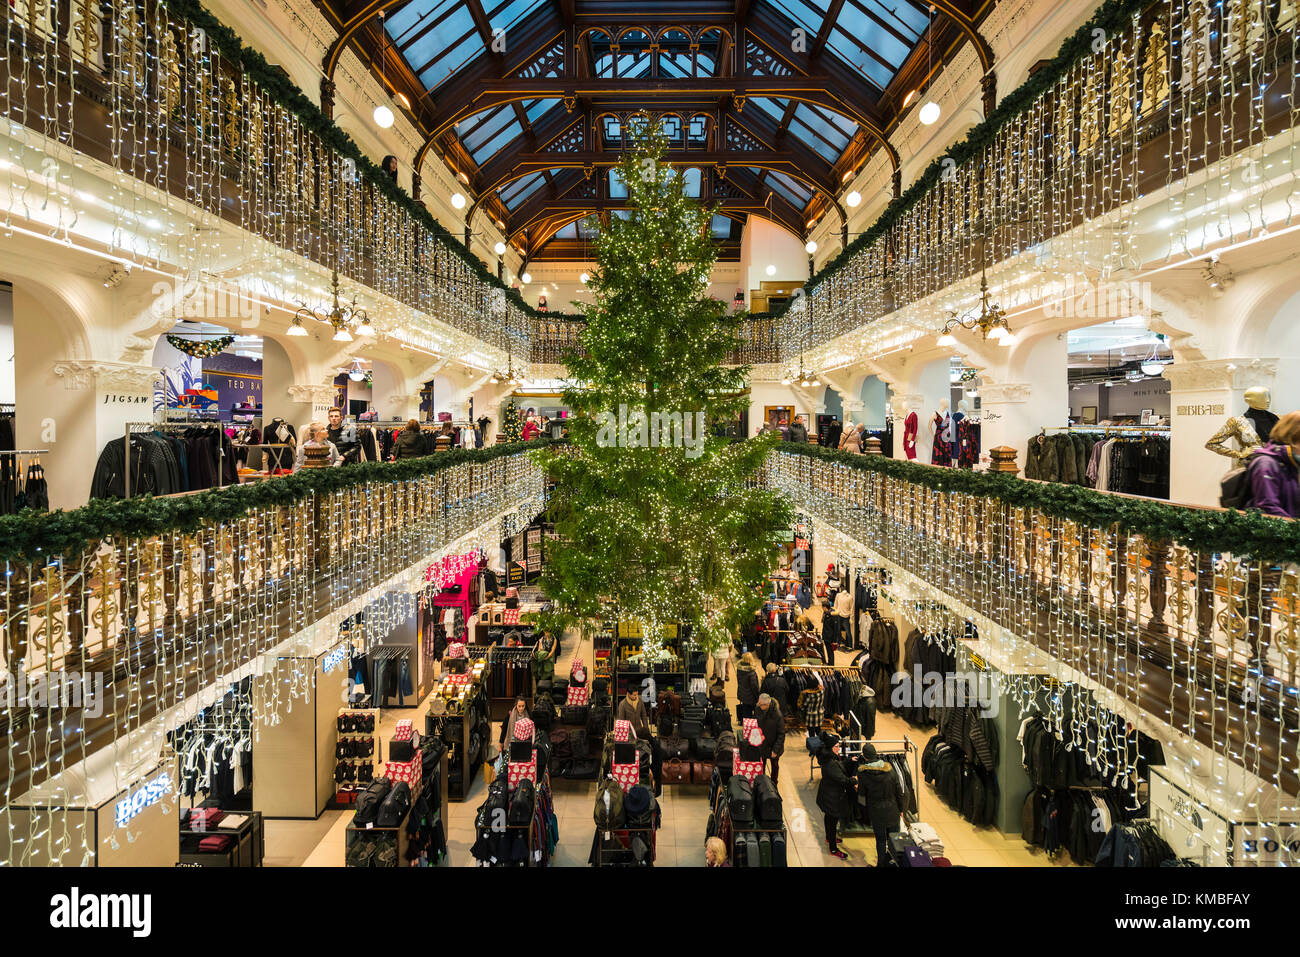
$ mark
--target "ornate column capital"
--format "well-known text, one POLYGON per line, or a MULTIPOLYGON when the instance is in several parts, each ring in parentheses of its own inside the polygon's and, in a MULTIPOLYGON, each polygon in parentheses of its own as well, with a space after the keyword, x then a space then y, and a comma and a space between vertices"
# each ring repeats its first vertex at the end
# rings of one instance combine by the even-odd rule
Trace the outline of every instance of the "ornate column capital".
POLYGON ((64 360, 55 363, 52 370, 55 376, 64 380, 65 388, 72 390, 95 388, 108 389, 118 389, 136 392, 152 391, 154 386, 162 377, 163 372, 160 368, 120 362, 92 360, 64 360))
POLYGON ((990 383, 986 381, 981 386, 980 391, 982 406, 1012 403, 1024 403, 1029 401, 1032 391, 1031 385, 1027 383, 990 383))
POLYGON ((291 384, 286 390, 291 399, 300 403, 309 403, 313 405, 323 405, 327 404, 332 406, 336 396, 336 390, 333 385, 291 384))
POLYGON ((1277 358, 1236 358, 1177 362, 1166 366, 1162 374, 1170 382, 1172 391, 1189 391, 1242 390, 1254 387, 1273 387, 1277 372, 1277 358))

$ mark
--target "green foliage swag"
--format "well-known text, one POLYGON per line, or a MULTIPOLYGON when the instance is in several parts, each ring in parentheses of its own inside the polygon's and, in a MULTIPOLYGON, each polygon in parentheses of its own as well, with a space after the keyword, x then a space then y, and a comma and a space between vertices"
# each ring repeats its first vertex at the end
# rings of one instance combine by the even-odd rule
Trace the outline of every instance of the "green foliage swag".
POLYGON ((426 210, 367 157, 352 139, 330 120, 310 98, 288 78, 283 69, 270 65, 258 51, 245 47, 233 31, 209 12, 198 0, 163 0, 164 5, 175 16, 204 31, 210 44, 226 59, 234 63, 274 101, 294 116, 327 146, 343 156, 354 160, 359 175, 373 188, 404 209, 434 235, 435 240, 447 248, 470 268, 478 280, 505 292, 521 310, 533 317, 545 316, 527 304, 518 290, 508 288, 456 237, 446 229, 426 210))
POLYGON ((643 646, 650 658, 658 656, 662 625, 688 622, 698 643, 709 650, 730 641, 733 628, 751 616, 758 602, 754 587, 770 570, 776 557, 772 531, 790 527, 790 507, 779 494, 745 486, 760 468, 771 443, 758 440, 734 444, 713 436, 713 425, 735 420, 748 403, 747 368, 723 368, 742 319, 705 294, 704 284, 717 257, 708 229, 713 212, 686 195, 684 177, 662 161, 667 139, 646 123, 618 166, 633 208, 628 218, 614 217, 595 242, 597 263, 588 286, 594 295, 577 351, 565 359, 572 380, 583 385, 566 391, 565 401, 576 413, 569 421, 570 454, 544 457, 556 489, 549 511, 560 541, 549 551, 542 586, 559 608, 546 622, 551 628, 587 623, 601 617, 607 599, 615 604, 620 619, 641 622, 648 637, 643 646), (675 414, 690 425, 689 442, 678 427, 673 441, 656 443, 647 430, 629 444, 617 423, 622 405, 632 434, 640 416, 675 414))
MULTIPOLYGON (((985 119, 970 130, 965 139, 955 144, 932 162, 915 182, 891 202, 871 226, 818 271, 803 287, 807 293, 836 275, 860 252, 868 247, 898 223, 903 216, 937 186, 945 172, 944 161, 951 158, 959 168, 994 143, 999 131, 1032 105, 1039 96, 1049 89, 1077 63, 1093 53, 1092 47, 1097 29, 1109 36, 1132 25, 1132 19, 1152 4, 1150 0, 1107 0, 1096 11, 1091 18, 1062 43, 1056 56, 1041 67, 1018 88, 1005 96, 985 119)), ((782 316, 790 306, 786 305, 777 313, 782 316)))
POLYGON ((1271 518, 1254 509, 1246 512, 1202 509, 1118 496, 1072 485, 1030 481, 1008 475, 929 466, 878 456, 865 456, 814 446, 787 443, 778 447, 780 452, 846 465, 859 470, 877 472, 939 491, 993 498, 1015 507, 1037 509, 1047 514, 1096 528, 1113 528, 1142 535, 1151 541, 1177 542, 1195 551, 1211 553, 1229 552, 1240 558, 1249 557, 1264 562, 1300 562, 1300 522, 1271 518))
POLYGON ((0 517, 0 560, 44 562, 58 557, 71 558, 89 548, 96 548, 103 540, 117 536, 137 538, 173 532, 194 533, 206 522, 218 523, 237 519, 255 508, 296 504, 316 493, 327 493, 369 483, 405 481, 432 475, 466 462, 487 462, 523 451, 523 445, 502 444, 475 450, 453 449, 395 463, 366 462, 331 468, 305 469, 295 474, 176 497, 144 496, 130 499, 97 500, 75 510, 48 513, 31 511, 0 517))

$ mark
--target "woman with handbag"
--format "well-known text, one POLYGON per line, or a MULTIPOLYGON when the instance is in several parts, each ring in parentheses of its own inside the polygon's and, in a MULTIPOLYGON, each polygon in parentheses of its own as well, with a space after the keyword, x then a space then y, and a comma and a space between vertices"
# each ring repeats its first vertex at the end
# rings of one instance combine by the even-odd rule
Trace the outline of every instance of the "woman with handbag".
POLYGON ((545 631, 539 638, 534 650, 534 676, 537 681, 551 681, 554 676, 554 670, 558 649, 558 643, 553 635, 545 631))

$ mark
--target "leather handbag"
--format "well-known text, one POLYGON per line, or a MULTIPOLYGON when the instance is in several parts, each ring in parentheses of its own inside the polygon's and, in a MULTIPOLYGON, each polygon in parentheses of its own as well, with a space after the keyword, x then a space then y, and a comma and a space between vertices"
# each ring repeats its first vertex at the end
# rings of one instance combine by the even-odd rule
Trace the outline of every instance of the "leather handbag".
POLYGON ((674 758, 670 760, 665 760, 662 765, 662 778, 664 784, 687 784, 691 783, 690 763, 678 758, 674 758))
POLYGON ((566 725, 581 725, 585 729, 589 715, 589 705, 564 705, 561 711, 561 722, 566 725))
POLYGON ((715 766, 712 762, 696 760, 691 763, 691 780, 693 784, 707 785, 711 784, 715 766))
POLYGON ((707 761, 711 763, 715 760, 717 753, 718 743, 715 738, 704 736, 694 739, 694 749, 695 755, 698 759, 707 761))
POLYGON ((689 745, 685 739, 675 736, 659 738, 662 757, 664 761, 675 759, 685 759, 689 753, 689 745))

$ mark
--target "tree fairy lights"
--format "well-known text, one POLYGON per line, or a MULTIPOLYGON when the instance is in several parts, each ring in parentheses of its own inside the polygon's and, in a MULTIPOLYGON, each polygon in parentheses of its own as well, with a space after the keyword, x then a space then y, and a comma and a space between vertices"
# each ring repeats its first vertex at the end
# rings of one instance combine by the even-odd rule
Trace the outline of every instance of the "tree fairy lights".
POLYGON ((558 485, 550 509, 559 540, 549 550, 542 588, 558 605, 551 626, 598 620, 612 601, 621 620, 639 623, 649 661, 663 656, 664 625, 686 623, 698 645, 710 650, 730 641, 732 628, 750 616, 758 605, 753 587, 774 564, 773 530, 789 526, 789 512, 780 497, 748 485, 763 461, 767 442, 730 443, 712 436, 712 426, 736 419, 747 405, 746 370, 721 366, 734 343, 739 319, 726 315, 723 303, 706 296, 700 279, 708 276, 717 255, 708 230, 712 213, 686 194, 683 176, 662 161, 668 142, 655 123, 645 117, 619 167, 633 210, 627 218, 615 217, 596 239, 596 264, 587 286, 594 294, 578 349, 566 362, 572 380, 585 385, 565 392, 565 401, 577 414, 568 421, 573 453, 547 457, 547 469, 558 485), (646 428, 661 415, 674 416, 675 431, 646 428))

